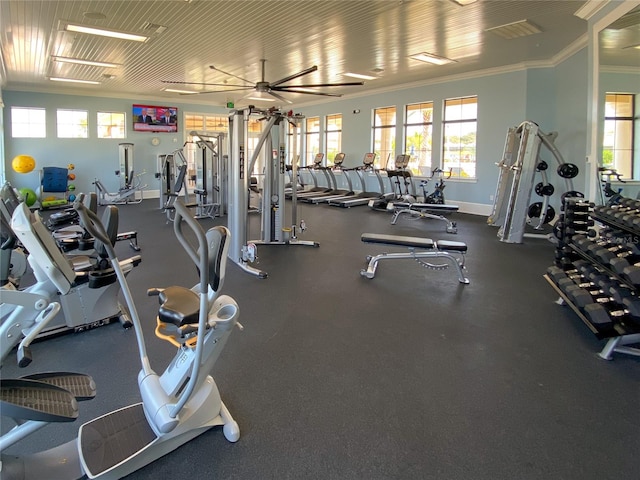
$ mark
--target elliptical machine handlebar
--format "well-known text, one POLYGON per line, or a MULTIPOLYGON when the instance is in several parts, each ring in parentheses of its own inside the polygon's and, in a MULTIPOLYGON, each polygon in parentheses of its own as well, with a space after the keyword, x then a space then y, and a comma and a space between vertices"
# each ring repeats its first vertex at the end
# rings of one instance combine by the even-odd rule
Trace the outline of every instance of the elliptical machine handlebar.
POLYGON ((146 375, 147 374, 153 373, 147 354, 139 316, 131 293, 111 242, 107 233, 100 219, 95 213, 85 206, 83 202, 84 194, 80 193, 77 197, 73 204, 73 209, 77 212, 81 226, 92 236, 104 244, 104 247, 111 262, 121 287, 121 289, 130 312, 136 335, 142 367, 146 375))

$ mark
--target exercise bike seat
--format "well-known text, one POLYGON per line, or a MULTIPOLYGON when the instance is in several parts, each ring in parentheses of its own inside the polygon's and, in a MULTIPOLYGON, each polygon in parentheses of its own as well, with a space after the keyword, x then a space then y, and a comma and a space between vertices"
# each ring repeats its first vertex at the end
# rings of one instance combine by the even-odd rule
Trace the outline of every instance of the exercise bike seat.
POLYGON ((171 286, 159 291, 158 294, 161 306, 158 312, 158 317, 159 321, 172 324, 178 327, 191 324, 197 324, 199 319, 200 300, 198 295, 190 289, 179 286, 171 286))

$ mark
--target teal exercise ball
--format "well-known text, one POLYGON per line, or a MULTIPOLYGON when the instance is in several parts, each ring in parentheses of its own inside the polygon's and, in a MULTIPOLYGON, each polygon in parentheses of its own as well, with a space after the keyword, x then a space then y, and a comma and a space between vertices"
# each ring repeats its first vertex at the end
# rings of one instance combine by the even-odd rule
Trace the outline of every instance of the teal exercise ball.
POLYGON ((20 187, 19 192, 27 206, 30 207, 34 205, 37 199, 37 197, 35 191, 31 189, 27 188, 21 188, 20 187))

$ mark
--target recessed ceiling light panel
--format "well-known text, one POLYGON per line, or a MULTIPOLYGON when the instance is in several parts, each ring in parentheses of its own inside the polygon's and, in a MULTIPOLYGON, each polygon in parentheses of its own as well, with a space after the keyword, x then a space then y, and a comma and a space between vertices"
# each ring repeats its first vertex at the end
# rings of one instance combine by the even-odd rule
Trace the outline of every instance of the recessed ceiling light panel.
POLYGON ((166 88, 162 90, 170 93, 189 94, 195 94, 199 92, 187 90, 174 89, 170 88, 166 88))
POLYGON ((448 58, 424 52, 415 54, 411 55, 410 54, 410 58, 420 61, 437 65, 444 65, 452 63, 456 63, 456 61, 448 58))
POLYGON ((85 65, 101 67, 110 68, 116 68, 121 65, 115 63, 95 61, 79 59, 66 57, 52 56, 53 60, 57 62, 64 63, 68 63, 85 65))
POLYGON ((528 20, 523 20, 487 29, 484 31, 493 33, 505 39, 512 39, 535 34, 542 32, 541 28, 528 20))
POLYGON ((374 80, 376 77, 368 75, 361 74, 349 72, 343 73, 344 76, 365 80, 374 80))
POLYGON ((120 39, 133 41, 144 42, 148 41, 149 37, 147 36, 123 32, 92 27, 74 24, 68 24, 64 27, 66 31, 75 32, 120 39))
POLYGON ((102 82, 96 81, 85 80, 79 79, 66 78, 56 77, 49 77, 50 82, 51 81, 64 82, 75 83, 90 84, 94 85, 98 85, 102 82))

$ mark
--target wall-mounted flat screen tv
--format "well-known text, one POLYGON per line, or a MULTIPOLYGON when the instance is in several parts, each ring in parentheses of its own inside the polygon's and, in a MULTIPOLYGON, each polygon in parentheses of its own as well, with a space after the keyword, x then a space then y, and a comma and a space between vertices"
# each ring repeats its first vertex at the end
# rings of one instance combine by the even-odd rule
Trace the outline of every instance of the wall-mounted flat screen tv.
POLYGON ((175 107, 157 106, 134 104, 132 112, 133 122, 133 130, 143 132, 163 132, 174 133, 178 131, 178 109, 175 107))

